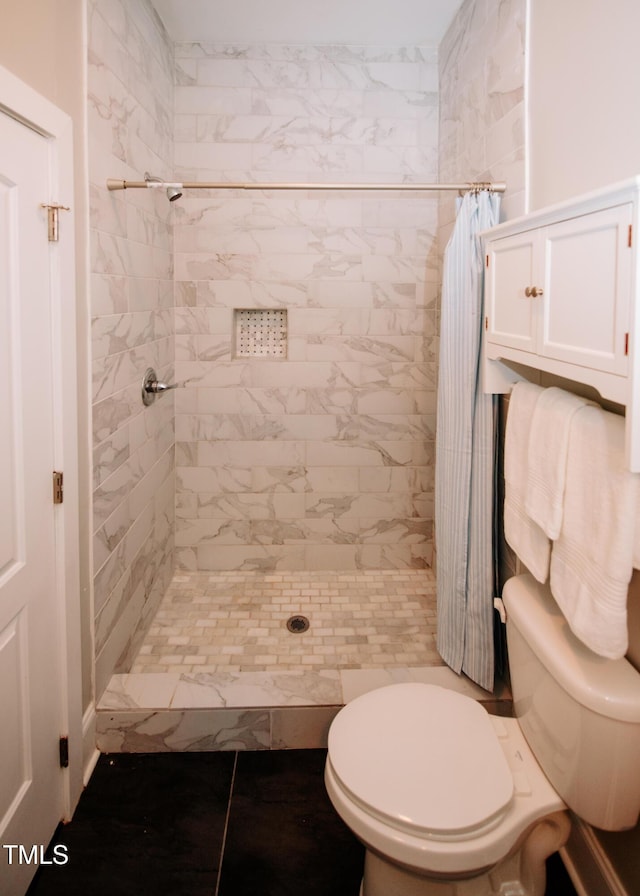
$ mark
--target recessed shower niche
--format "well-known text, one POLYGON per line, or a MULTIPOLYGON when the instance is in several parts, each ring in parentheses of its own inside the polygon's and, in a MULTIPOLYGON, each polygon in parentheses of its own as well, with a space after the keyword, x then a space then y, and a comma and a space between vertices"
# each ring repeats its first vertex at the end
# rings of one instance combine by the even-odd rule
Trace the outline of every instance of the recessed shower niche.
POLYGON ((287 355, 287 309, 234 309, 234 357, 275 358, 285 359, 287 355))

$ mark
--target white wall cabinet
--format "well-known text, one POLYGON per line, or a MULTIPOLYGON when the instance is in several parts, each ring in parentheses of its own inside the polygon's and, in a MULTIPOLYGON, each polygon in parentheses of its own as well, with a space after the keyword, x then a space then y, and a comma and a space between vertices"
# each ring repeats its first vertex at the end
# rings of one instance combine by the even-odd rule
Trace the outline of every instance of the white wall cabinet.
POLYGON ((637 309, 639 302, 637 267, 638 247, 638 198, 640 179, 635 179, 500 225, 484 233, 486 266, 485 297, 484 384, 486 392, 506 392, 517 379, 528 378, 536 380, 540 371, 595 388, 603 398, 625 406, 627 418, 627 454, 630 468, 640 472, 640 382, 637 309))

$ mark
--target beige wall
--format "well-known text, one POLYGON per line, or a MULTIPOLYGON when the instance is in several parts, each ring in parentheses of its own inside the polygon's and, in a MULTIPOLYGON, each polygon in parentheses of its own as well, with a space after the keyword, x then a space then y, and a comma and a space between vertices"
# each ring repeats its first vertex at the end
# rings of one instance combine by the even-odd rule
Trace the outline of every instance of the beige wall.
POLYGON ((640 172, 640 117, 637 113, 640 67, 637 40, 640 29, 640 4, 635 0, 563 0, 530 0, 530 206, 533 210, 632 176, 640 172))
MULTIPOLYGON (((640 58, 637 48, 637 37, 640 32, 640 4, 635 0, 561 0, 530 0, 529 134, 530 210, 534 209, 640 174, 640 117, 637 113, 640 76, 640 58)), ((594 829, 594 833, 628 893, 640 892, 640 825, 629 832, 611 834, 594 829)), ((589 886, 589 870, 586 866, 584 881, 589 886)))
MULTIPOLYGON (((78 357, 78 390, 80 523, 80 533, 88 533, 90 528, 90 456, 86 434, 89 428, 88 376, 88 338, 89 316, 86 300, 88 294, 86 257, 88 232, 86 156, 86 98, 85 0, 21 0, 17 3, 2 3, 2 27, 0 31, 0 64, 70 116, 73 120, 75 185, 74 208, 76 227, 76 245, 78 357)), ((89 541, 85 535, 80 545, 80 577, 82 600, 82 674, 83 710, 90 706, 93 696, 93 667, 90 556, 89 541)))
POLYGON ((76 119, 84 108, 84 94, 82 80, 78 73, 84 68, 83 60, 84 0, 23 0, 17 3, 2 3, 2 27, 0 31, 0 63, 45 97, 76 119))

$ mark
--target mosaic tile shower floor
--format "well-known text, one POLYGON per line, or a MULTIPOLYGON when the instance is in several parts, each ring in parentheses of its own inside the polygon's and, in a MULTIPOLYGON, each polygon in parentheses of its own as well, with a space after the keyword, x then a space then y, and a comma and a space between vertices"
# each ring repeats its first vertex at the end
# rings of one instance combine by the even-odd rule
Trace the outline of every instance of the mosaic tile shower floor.
POLYGON ((201 573, 187 572, 177 573, 164 598, 130 673, 284 672, 307 672, 323 669, 366 669, 442 665, 435 646, 436 624, 436 579, 431 569, 412 570, 373 570, 357 572, 287 572, 270 574, 246 572, 201 573), (306 632, 291 633, 285 623, 293 614, 306 616, 311 624, 306 632))
POLYGON ((348 572, 297 572, 274 574, 243 572, 177 574, 168 590, 147 637, 130 671, 113 675, 97 706, 97 747, 104 752, 133 752, 325 749, 330 723, 343 705, 366 691, 401 681, 419 681, 449 688, 481 701, 489 711, 510 715, 510 694, 500 683, 491 695, 444 665, 436 650, 436 582, 431 569, 348 572), (294 614, 308 617, 311 628, 301 634, 287 631, 286 620, 294 614))

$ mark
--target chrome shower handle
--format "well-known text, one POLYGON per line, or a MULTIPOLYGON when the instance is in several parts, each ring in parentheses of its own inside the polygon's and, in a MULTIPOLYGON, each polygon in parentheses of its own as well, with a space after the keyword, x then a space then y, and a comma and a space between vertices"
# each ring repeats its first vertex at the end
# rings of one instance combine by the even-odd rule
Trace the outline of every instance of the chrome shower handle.
POLYGON ((170 390, 175 389, 179 387, 179 383, 172 384, 168 384, 161 382, 155 381, 148 384, 147 391, 154 393, 159 393, 170 390))
POLYGON ((179 387, 181 383, 167 384, 158 380, 156 372, 153 368, 148 368, 145 373, 142 385, 142 401, 145 406, 151 405, 155 400, 156 395, 179 387))

